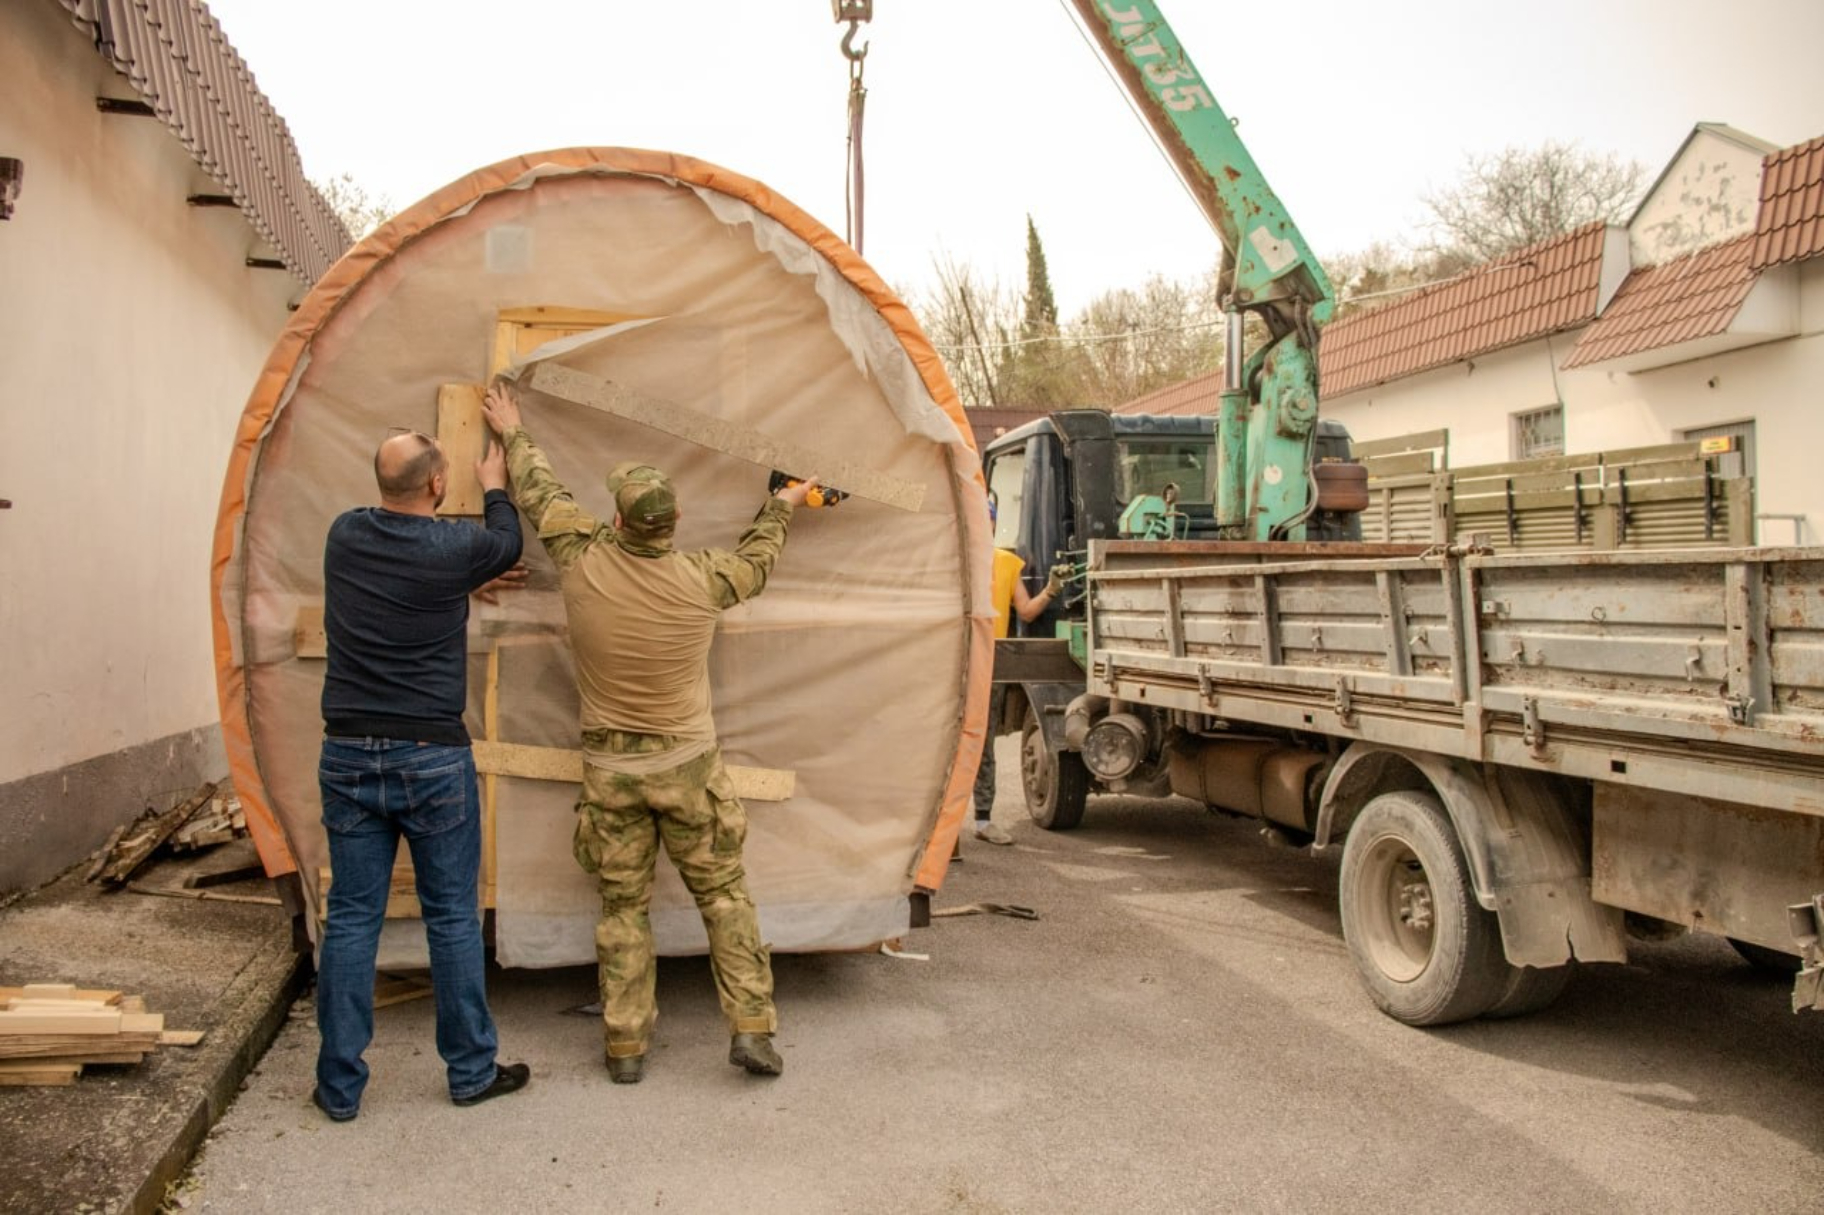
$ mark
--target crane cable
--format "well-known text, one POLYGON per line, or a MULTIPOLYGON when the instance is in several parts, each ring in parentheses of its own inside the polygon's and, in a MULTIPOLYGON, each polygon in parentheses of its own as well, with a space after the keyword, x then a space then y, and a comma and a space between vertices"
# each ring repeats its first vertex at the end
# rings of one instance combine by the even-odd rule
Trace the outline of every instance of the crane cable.
POLYGON ((835 17, 838 23, 846 22, 849 27, 841 41, 841 52, 849 62, 847 157, 845 184, 845 237, 858 254, 863 248, 864 178, 862 142, 866 90, 863 83, 863 74, 868 45, 864 44, 858 49, 852 45, 861 24, 871 19, 872 0, 834 0, 835 17))

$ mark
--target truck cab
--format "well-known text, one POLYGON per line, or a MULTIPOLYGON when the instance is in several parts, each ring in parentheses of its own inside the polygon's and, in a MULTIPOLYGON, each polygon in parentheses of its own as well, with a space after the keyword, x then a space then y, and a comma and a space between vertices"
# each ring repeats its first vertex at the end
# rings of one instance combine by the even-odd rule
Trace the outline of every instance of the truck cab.
MULTIPOLYGON (((1091 541, 1146 538, 1181 541, 1221 541, 1225 537, 1215 515, 1218 497, 1217 420, 1213 415, 1121 415, 1095 409, 1070 409, 1027 423, 991 442, 983 452, 985 480, 997 503, 995 545, 1021 556, 1026 590, 1036 595, 1054 564, 1083 565, 1091 541)), ((1029 624, 1012 617, 1009 638, 996 643, 995 684, 1005 689, 999 719, 989 722, 989 738, 1020 730, 1022 786, 1028 811, 1041 826, 1065 830, 1078 824, 1089 792, 1166 793, 1164 754, 1151 754, 1127 780, 1097 783, 1066 736, 1065 710, 1084 690, 1082 655, 1071 647, 1085 620, 1085 599, 1081 582, 1072 582, 1057 602, 1029 624)), ((1352 456, 1349 434, 1340 423, 1320 419, 1314 426, 1311 473, 1316 497, 1303 529, 1306 542, 1359 541, 1366 475, 1352 456)))
MULTIPOLYGON (((982 453, 986 484, 998 503, 995 545, 1016 552, 1025 562, 1023 577, 1029 592, 1037 593, 1053 563, 1082 559, 1092 539, 1140 538, 1123 527, 1123 519, 1140 498, 1163 497, 1168 486, 1175 487, 1173 517, 1166 527, 1170 539, 1221 540, 1215 514, 1217 486, 1214 415, 1120 415, 1093 408, 1057 411, 996 438, 982 453)), ((1360 540, 1359 510, 1342 509, 1350 503, 1322 501, 1305 530, 1308 541, 1360 540)), ((1319 469, 1358 472, 1347 430, 1338 422, 1321 420, 1315 425, 1314 459, 1319 469)), ((1081 617, 1081 597, 1067 592, 1062 603, 1028 626, 1014 620, 1016 636, 1056 637, 1058 621, 1081 617)))

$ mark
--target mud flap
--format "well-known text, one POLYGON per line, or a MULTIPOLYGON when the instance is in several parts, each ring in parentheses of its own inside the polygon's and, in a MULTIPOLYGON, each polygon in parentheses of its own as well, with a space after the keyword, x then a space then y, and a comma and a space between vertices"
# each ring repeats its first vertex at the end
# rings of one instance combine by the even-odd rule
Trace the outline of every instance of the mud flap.
POLYGON ((1800 948, 1803 965, 1795 979, 1792 1000, 1794 1013, 1811 1009, 1824 1011, 1824 894, 1819 894, 1809 902, 1790 906, 1788 912, 1793 938, 1800 948))

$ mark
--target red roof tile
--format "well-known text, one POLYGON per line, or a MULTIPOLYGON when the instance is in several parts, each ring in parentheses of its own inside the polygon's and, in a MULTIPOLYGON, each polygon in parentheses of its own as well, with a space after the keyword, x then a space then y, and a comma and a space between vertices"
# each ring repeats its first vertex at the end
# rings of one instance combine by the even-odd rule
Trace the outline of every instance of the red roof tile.
POLYGON ((1333 397, 1585 324, 1595 317, 1606 236, 1605 224, 1597 222, 1513 253, 1399 301, 1334 322, 1322 331, 1320 346, 1320 387, 1324 397, 1333 397))
POLYGON ((1749 259, 1758 237, 1750 234, 1660 265, 1634 270, 1600 317, 1584 331, 1564 365, 1566 369, 1597 363, 1722 333, 1728 329, 1758 276, 1749 259))
POLYGON ((1769 155, 1764 161, 1758 218, 1754 239, 1751 267, 1757 269, 1824 254, 1824 135, 1807 142, 1769 155))

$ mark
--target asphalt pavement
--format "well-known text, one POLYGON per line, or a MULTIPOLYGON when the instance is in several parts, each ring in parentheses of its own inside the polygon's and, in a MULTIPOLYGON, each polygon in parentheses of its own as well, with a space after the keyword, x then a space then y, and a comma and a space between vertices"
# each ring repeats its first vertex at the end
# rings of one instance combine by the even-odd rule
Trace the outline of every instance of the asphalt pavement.
POLYGON ((1033 907, 1034 922, 984 913, 941 918, 902 941, 903 952, 783 956, 775 959, 785 1076, 752 1078, 725 1063, 727 1040, 704 959, 662 960, 656 1044, 642 1085, 611 1085, 601 1064, 599 1023, 573 1010, 595 997, 591 969, 492 972, 489 983, 506 1059, 532 1065, 528 1090, 466 1110, 448 1103, 426 999, 381 1009, 369 1093, 357 1121, 332 1126, 308 1103, 317 1033, 302 1002, 175 1192, 181 1208, 217 1212, 721 1211, 768 1212, 1152 1212, 1201 1211, 1753 1212, 1816 1211, 1824 1177, 1824 1015, 1790 1013, 1786 983, 1753 971, 1715 938, 1638 946, 1629 965, 1587 967, 1556 1006, 1524 1019, 1415 1031, 1379 1014, 1358 986, 1336 915, 1336 859, 1271 845, 1250 822, 1209 815, 1190 803, 1094 799, 1079 831, 1051 835, 1029 824, 1019 806, 1013 740, 1002 740, 1000 820, 1015 833, 1012 848, 967 840, 935 907, 991 902, 1033 907))

